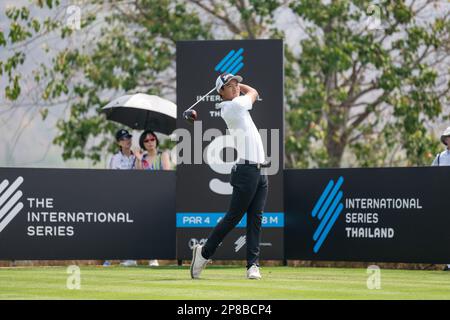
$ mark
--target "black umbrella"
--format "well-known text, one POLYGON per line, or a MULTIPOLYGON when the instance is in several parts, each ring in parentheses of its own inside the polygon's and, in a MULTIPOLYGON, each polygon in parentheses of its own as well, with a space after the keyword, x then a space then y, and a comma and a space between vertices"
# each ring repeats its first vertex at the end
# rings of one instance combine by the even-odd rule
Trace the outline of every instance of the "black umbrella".
POLYGON ((133 95, 125 95, 112 101, 102 108, 102 112, 106 113, 107 119, 123 124, 137 130, 143 130, 150 129, 154 131, 169 135, 176 129, 176 105, 170 101, 157 96, 138 93, 133 95))

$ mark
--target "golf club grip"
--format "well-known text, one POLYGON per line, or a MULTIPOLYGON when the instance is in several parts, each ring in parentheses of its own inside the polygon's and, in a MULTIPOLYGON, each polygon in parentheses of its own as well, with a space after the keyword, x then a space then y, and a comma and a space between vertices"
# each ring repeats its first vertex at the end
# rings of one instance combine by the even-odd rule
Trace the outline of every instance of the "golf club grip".
POLYGON ((193 104, 192 106, 185 110, 185 112, 191 109, 200 102, 207 96, 216 89, 215 88, 215 87, 212 89, 198 100, 198 101, 193 104))

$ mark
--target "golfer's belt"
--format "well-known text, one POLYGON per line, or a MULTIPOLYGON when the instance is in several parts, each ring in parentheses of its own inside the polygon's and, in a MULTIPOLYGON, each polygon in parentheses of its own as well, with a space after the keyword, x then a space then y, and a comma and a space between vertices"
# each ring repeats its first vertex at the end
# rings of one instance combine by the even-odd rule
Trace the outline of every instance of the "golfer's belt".
POLYGON ((270 161, 262 163, 257 163, 247 160, 245 160, 241 162, 238 162, 238 164, 243 164, 257 167, 258 169, 270 167, 271 163, 270 161))

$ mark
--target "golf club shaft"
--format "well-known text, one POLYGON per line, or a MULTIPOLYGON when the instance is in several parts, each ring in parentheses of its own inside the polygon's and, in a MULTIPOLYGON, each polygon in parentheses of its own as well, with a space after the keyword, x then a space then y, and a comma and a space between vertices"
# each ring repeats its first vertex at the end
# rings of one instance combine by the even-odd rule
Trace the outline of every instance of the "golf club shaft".
POLYGON ((193 104, 192 106, 185 110, 185 112, 191 109, 200 102, 207 96, 216 89, 215 87, 212 89, 198 100, 198 101, 193 104))

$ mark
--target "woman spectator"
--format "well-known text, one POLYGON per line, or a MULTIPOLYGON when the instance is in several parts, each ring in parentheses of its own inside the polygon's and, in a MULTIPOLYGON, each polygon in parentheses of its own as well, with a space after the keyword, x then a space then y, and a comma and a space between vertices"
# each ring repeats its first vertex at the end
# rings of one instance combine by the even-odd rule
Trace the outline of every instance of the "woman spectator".
MULTIPOLYGON (((140 146, 142 150, 135 151, 136 159, 136 168, 144 170, 169 170, 171 169, 169 156, 167 152, 162 152, 158 150, 159 145, 159 141, 155 133, 151 130, 145 130, 141 135, 139 141, 140 146)), ((149 263, 150 266, 158 266, 159 264, 157 260, 150 260, 149 263)))
POLYGON ((136 162, 136 168, 146 170, 169 170, 171 169, 169 156, 167 152, 162 152, 158 150, 159 142, 158 138, 152 130, 145 130, 141 135, 139 141, 140 146, 142 150, 140 150, 135 152, 137 161, 136 162))

